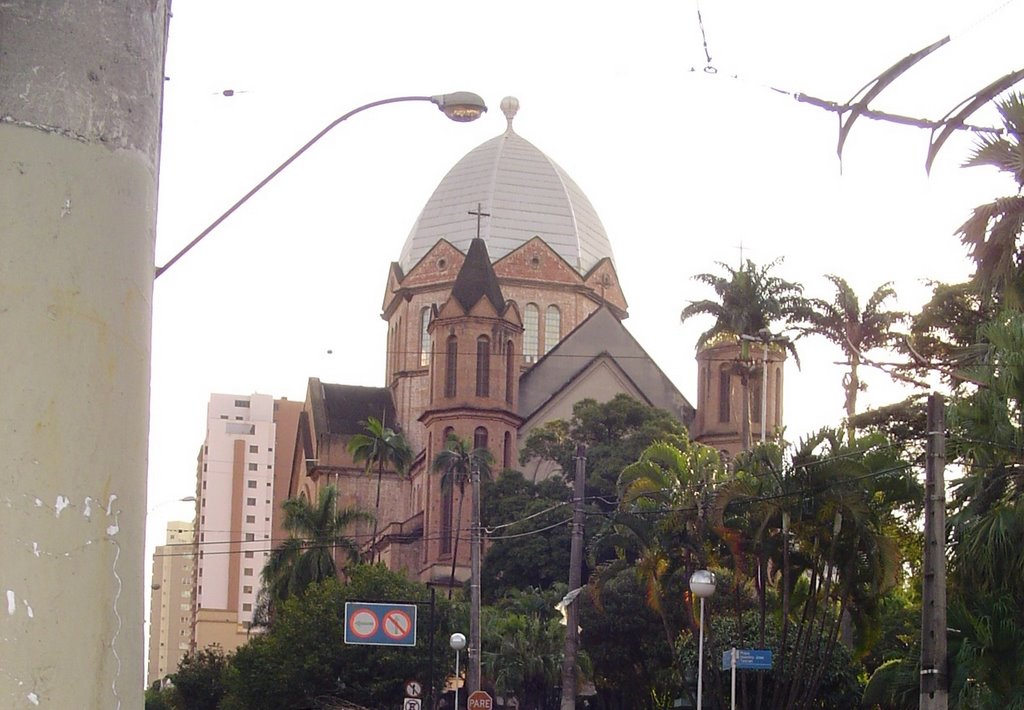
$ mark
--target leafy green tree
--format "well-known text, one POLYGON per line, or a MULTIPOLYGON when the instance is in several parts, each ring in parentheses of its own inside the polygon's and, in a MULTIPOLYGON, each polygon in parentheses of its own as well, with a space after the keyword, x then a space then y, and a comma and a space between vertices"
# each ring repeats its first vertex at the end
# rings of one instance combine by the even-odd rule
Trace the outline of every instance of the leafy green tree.
POLYGON ((519 471, 505 471, 495 481, 484 483, 482 520, 488 531, 488 547, 483 561, 481 589, 484 603, 490 603, 514 590, 527 588, 546 589, 567 578, 569 566, 570 530, 566 520, 571 517, 571 491, 559 475, 538 483, 529 482, 519 471), (545 531, 541 534, 528 534, 532 531, 545 531))
POLYGON ((358 559, 359 545, 345 533, 352 524, 374 518, 369 512, 353 508, 337 508, 337 487, 329 485, 321 489, 317 501, 313 504, 304 497, 287 499, 282 505, 284 516, 283 527, 289 534, 289 538, 271 552, 261 573, 264 591, 272 604, 283 601, 294 596, 301 596, 311 584, 337 576, 337 555, 341 552, 351 563, 358 559))
POLYGON ((466 484, 471 482, 474 469, 479 473, 481 481, 489 479, 493 461, 493 457, 489 450, 483 447, 471 449, 469 443, 452 434, 443 449, 436 454, 432 463, 432 470, 441 474, 441 487, 443 492, 453 492, 457 487, 459 499, 455 523, 451 573, 449 584, 449 599, 455 584, 455 576, 461 527, 466 484))
POLYGON ((175 690, 172 686, 161 688, 161 683, 158 681, 146 689, 144 697, 144 706, 145 710, 176 710, 176 704, 177 696, 175 690))
POLYGON ((376 544, 380 511, 380 502, 382 479, 385 468, 394 468, 400 476, 406 474, 413 458, 413 453, 408 442, 401 433, 387 427, 379 420, 370 416, 365 423, 366 432, 354 435, 349 442, 348 449, 357 463, 364 462, 366 474, 376 467, 377 471, 375 512, 372 543, 376 544))
POLYGON ((891 346, 899 337, 892 329, 907 317, 905 313, 885 309, 885 302, 897 296, 890 282, 880 286, 871 294, 862 310, 857 295, 843 278, 833 275, 826 275, 836 291, 832 301, 814 298, 808 300, 807 331, 822 336, 842 349, 849 369, 843 380, 848 434, 851 442, 855 435, 855 416, 857 412, 857 394, 866 387, 860 380, 859 370, 864 354, 871 350, 891 346))
POLYGON ((177 672, 169 676, 174 687, 177 700, 181 707, 187 710, 216 710, 225 694, 225 673, 232 657, 225 655, 218 645, 185 654, 180 664, 177 672))
POLYGON ((537 710, 555 705, 556 699, 554 691, 560 679, 562 656, 564 644, 564 627, 550 614, 555 601, 535 593, 522 596, 532 596, 536 602, 529 605, 531 609, 518 612, 509 610, 507 606, 486 608, 482 626, 486 633, 482 645, 482 664, 484 675, 494 684, 496 692, 504 696, 514 695, 519 701, 521 710, 537 710))
POLYGON ((617 481, 623 468, 638 459, 642 451, 655 441, 683 444, 687 439, 685 428, 672 414, 642 403, 621 392, 607 402, 599 403, 592 399, 581 400, 574 405, 572 418, 568 420, 555 420, 533 430, 527 438, 520 460, 523 465, 535 457, 558 463, 564 477, 571 478, 574 474, 576 445, 586 444, 586 498, 608 513, 617 509, 617 481))
POLYGON ((402 702, 404 681, 418 678, 426 689, 430 684, 431 654, 439 665, 433 677, 435 691, 442 683, 440 660, 450 656, 447 639, 453 629, 451 604, 437 599, 431 640, 430 594, 425 585, 412 582, 380 565, 358 564, 348 569, 345 583, 333 578, 310 586, 304 595, 290 598, 280 606, 273 626, 237 650, 226 676, 227 692, 221 710, 283 710, 342 706, 342 701, 368 707, 396 707, 402 702), (413 648, 345 644, 344 639, 346 601, 385 602, 419 600, 417 645, 413 648))
POLYGON ((1020 242, 1024 229, 1024 195, 1020 194, 1024 186, 1024 143, 1020 140, 1024 126, 1024 95, 1014 93, 994 103, 1002 119, 1004 130, 1001 134, 986 134, 979 136, 975 148, 964 165, 968 167, 981 166, 996 167, 999 171, 1008 174, 1016 184, 1016 193, 979 206, 973 212, 971 217, 957 230, 961 240, 969 249, 976 266, 974 278, 980 292, 1007 307, 1019 310, 1024 306, 1024 283, 1022 279, 1022 257, 1020 242))

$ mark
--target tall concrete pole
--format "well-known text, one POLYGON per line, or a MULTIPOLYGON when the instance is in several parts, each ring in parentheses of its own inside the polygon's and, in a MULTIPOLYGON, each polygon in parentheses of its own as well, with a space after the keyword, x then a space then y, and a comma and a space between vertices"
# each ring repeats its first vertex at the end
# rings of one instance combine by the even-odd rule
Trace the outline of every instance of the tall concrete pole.
POLYGON ((138 708, 143 706, 143 582, 152 295, 164 52, 167 32, 166 0, 7 0, 0 4, 0 391, 0 651, 0 708, 138 708))
POLYGON ((948 681, 946 664, 947 642, 946 578, 945 569, 945 497, 944 493, 945 435, 944 401, 940 395, 934 393, 929 396, 927 414, 927 457, 926 462, 923 579, 922 602, 922 631, 920 693, 920 710, 946 710, 948 702, 948 681))
POLYGON ((469 693, 480 690, 481 676, 481 559, 482 552, 480 475, 479 466, 474 460, 471 473, 472 497, 471 549, 470 612, 470 642, 467 675, 469 693))
MULTIPOLYGON (((570 594, 582 585, 582 570, 585 512, 584 508, 586 457, 586 445, 579 444, 576 448, 574 490, 574 509, 570 553, 569 590, 570 594)), ((577 693, 577 662, 579 639, 579 605, 575 597, 566 608, 567 623, 561 679, 562 686, 560 710, 574 710, 577 693)))

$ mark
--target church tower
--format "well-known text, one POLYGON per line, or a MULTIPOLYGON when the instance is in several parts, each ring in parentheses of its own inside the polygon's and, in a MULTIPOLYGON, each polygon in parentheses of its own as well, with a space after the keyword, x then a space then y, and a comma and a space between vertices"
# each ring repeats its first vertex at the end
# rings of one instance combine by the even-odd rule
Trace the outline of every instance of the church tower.
MULTIPOLYGON (((426 433, 425 456, 419 475, 427 477, 423 488, 426 492, 424 515, 423 581, 447 579, 444 569, 451 570, 455 537, 469 530, 470 505, 459 505, 459 491, 441 486, 441 476, 431 470, 434 457, 444 448, 450 436, 457 437, 473 449, 486 448, 492 453, 494 475, 515 464, 518 428, 522 421, 516 413, 521 359, 523 326, 517 306, 504 298, 483 240, 478 238, 472 241, 447 299, 438 307, 432 308, 427 331, 434 346, 430 356, 428 406, 418 418, 426 433), (456 519, 461 508, 462 520, 456 519)), ((470 545, 459 545, 456 569, 466 571, 469 561, 470 545)))

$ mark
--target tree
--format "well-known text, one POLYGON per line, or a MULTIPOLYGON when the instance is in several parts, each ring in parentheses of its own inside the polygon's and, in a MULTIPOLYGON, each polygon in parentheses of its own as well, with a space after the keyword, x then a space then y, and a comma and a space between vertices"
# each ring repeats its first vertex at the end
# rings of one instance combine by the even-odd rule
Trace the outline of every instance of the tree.
POLYGON ((974 278, 981 292, 1007 307, 1017 309, 1024 307, 1024 284, 1021 279, 1022 259, 1019 241, 1024 231, 1024 195, 1020 194, 1024 186, 1024 143, 1020 140, 1024 127, 1024 95, 1014 93, 994 103, 1002 119, 1004 130, 1001 134, 985 134, 978 137, 975 148, 965 163, 965 167, 990 166, 1010 175, 1016 183, 1017 194, 999 198, 975 208, 971 216, 956 232, 969 249, 976 266, 974 278))
POLYGON ((367 475, 373 467, 377 468, 375 512, 371 545, 376 545, 380 512, 380 499, 383 472, 386 467, 393 467, 401 476, 406 473, 414 455, 409 444, 402 434, 384 426, 381 421, 370 416, 365 423, 366 432, 354 435, 347 446, 356 463, 365 462, 365 471, 367 475))
MULTIPOLYGON (((807 303, 802 296, 803 286, 797 283, 786 281, 769 273, 782 259, 778 259, 759 269, 749 258, 738 271, 719 261, 720 266, 726 271, 726 276, 705 273, 696 275, 695 279, 712 287, 719 299, 690 302, 682 311, 680 317, 683 322, 696 315, 712 315, 715 319, 714 325, 698 337, 697 348, 701 349, 726 340, 738 340, 741 347, 739 359, 733 372, 740 377, 742 389, 742 448, 747 451, 751 445, 750 422, 750 379, 757 374, 758 366, 750 361, 749 340, 756 337, 764 340, 762 347, 769 347, 774 326, 793 326, 804 321, 807 315, 807 303)), ((799 359, 792 341, 786 338, 780 341, 799 366, 799 359)))
POLYGON ((220 647, 215 645, 201 650, 187 653, 181 662, 177 672, 169 676, 180 704, 188 710, 217 710, 226 690, 224 682, 226 669, 231 657, 224 654, 220 647))
POLYGON ((301 596, 311 584, 337 576, 337 553, 341 551, 351 563, 358 559, 359 545, 345 533, 351 524, 372 519, 372 513, 355 508, 337 508, 337 487, 329 485, 321 489, 316 504, 303 497, 287 499, 282 505, 284 516, 283 527, 289 534, 289 538, 271 552, 262 571, 263 591, 271 605, 294 596, 301 596))
POLYGON ((521 710, 535 710, 551 706, 553 691, 560 678, 564 633, 563 626, 550 613, 555 603, 550 594, 546 600, 543 595, 535 592, 521 595, 535 599, 541 603, 530 604, 530 609, 516 610, 509 604, 488 608, 482 625, 487 634, 483 644, 482 661, 485 674, 494 683, 496 691, 503 696, 515 695, 519 700, 521 710))
POLYGON ((851 442, 855 435, 855 418, 858 392, 865 388, 859 377, 859 368, 862 362, 863 354, 873 349, 886 347, 894 343, 898 336, 892 331, 893 327, 905 319, 907 314, 884 309, 885 301, 897 296, 890 283, 885 283, 874 290, 861 311, 858 296, 844 279, 834 275, 826 275, 836 290, 832 301, 814 298, 807 301, 807 331, 822 336, 842 349, 846 357, 849 370, 843 381, 848 436, 851 442))
POLYGON ((489 479, 493 457, 488 449, 482 447, 470 450, 469 443, 452 434, 446 443, 446 447, 437 453, 432 464, 432 470, 441 473, 441 491, 452 492, 457 488, 459 493, 458 509, 455 519, 451 574, 448 595, 450 600, 454 585, 459 541, 461 534, 462 513, 466 483, 470 482, 474 468, 479 474, 481 479, 489 479))

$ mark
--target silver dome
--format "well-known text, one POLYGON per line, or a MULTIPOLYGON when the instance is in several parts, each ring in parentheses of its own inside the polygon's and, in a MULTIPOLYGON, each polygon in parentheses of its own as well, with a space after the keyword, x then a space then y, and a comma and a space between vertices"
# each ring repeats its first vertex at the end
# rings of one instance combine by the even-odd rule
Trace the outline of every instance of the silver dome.
POLYGON ((539 237, 583 275, 605 257, 612 258, 611 246, 604 228, 591 203, 572 179, 549 157, 513 131, 511 122, 519 103, 509 96, 501 103, 509 123, 505 133, 478 146, 459 161, 439 184, 421 212, 403 247, 399 262, 406 273, 443 237, 465 253, 476 234, 477 217, 468 213, 480 204, 483 212, 491 215, 481 220, 480 235, 485 241, 492 261, 496 261, 534 237, 539 237))

